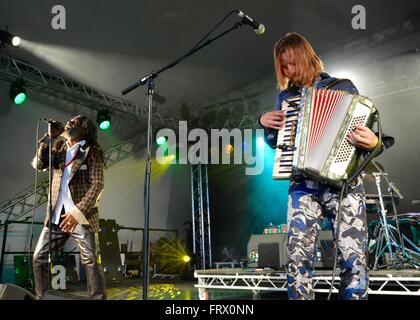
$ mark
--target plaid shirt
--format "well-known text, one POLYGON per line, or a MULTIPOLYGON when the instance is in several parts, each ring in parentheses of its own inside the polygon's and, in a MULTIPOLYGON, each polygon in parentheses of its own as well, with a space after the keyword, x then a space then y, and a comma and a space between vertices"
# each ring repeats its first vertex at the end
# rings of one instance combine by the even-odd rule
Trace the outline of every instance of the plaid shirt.
MULTIPOLYGON (((94 232, 99 231, 99 219, 98 204, 100 196, 104 186, 104 166, 98 153, 95 149, 88 147, 83 153, 82 149, 78 151, 72 163, 72 167, 69 179, 69 188, 75 207, 69 212, 65 212, 72 214, 78 223, 86 225, 94 232)), ((52 209, 57 204, 66 156, 67 146, 63 139, 59 139, 53 144, 52 155, 53 176, 51 198, 52 196, 52 209)), ((48 170, 48 142, 42 141, 37 153, 31 165, 36 169, 43 171, 48 170)), ((47 210, 47 214, 44 222, 46 226, 51 213, 47 210)))

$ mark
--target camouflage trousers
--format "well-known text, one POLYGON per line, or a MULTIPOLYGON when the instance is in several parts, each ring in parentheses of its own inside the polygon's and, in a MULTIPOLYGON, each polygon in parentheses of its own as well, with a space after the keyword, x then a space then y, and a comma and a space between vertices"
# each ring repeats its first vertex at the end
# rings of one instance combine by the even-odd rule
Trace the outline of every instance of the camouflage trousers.
POLYGON ((312 280, 314 269, 313 265, 316 257, 316 247, 320 230, 325 218, 333 223, 335 246, 338 242, 338 265, 341 271, 340 276, 339 299, 367 299, 368 279, 368 272, 366 255, 368 238, 364 189, 361 178, 350 186, 343 199, 338 238, 337 233, 337 225, 336 216, 339 204, 340 190, 322 184, 311 180, 292 181, 289 189, 288 208, 288 253, 287 274, 289 299, 314 299, 312 280))

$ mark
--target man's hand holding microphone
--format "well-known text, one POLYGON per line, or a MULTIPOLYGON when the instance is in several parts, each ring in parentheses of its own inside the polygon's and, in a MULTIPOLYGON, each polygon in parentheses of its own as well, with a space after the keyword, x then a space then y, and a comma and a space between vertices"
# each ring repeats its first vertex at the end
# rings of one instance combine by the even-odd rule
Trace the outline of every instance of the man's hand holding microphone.
MULTIPOLYGON (((42 118, 42 121, 49 123, 51 128, 51 135, 52 139, 55 139, 59 137, 64 131, 64 126, 61 122, 51 119, 42 118)), ((45 133, 43 137, 39 140, 39 142, 48 143, 47 140, 49 137, 49 133, 45 133)))

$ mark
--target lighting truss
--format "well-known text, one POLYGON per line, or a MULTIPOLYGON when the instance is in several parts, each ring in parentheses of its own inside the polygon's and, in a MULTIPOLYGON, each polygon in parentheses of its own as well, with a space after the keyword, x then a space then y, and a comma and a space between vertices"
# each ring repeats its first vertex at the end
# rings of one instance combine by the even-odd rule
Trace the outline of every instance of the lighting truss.
POLYGON ((397 78, 385 81, 381 81, 366 88, 366 91, 369 97, 373 99, 404 93, 411 91, 420 89, 420 73, 413 75, 403 75, 397 78))
POLYGON ((198 260, 195 263, 197 269, 206 269, 212 267, 211 227, 210 226, 210 209, 207 165, 203 164, 199 164, 195 165, 191 165, 191 182, 192 204, 193 241, 193 251, 198 260))
MULTIPOLYGON (((72 103, 87 107, 98 111, 104 109, 110 110, 113 115, 122 119, 132 121, 145 120, 147 115, 147 108, 115 96, 106 93, 83 84, 43 70, 29 63, 7 55, 3 55, 0 59, 0 79, 13 83, 17 79, 23 79, 27 85, 27 89, 33 94, 39 95, 47 98, 54 97, 72 103)), ((162 114, 155 112, 154 115, 160 122, 174 123, 174 120, 162 114)))

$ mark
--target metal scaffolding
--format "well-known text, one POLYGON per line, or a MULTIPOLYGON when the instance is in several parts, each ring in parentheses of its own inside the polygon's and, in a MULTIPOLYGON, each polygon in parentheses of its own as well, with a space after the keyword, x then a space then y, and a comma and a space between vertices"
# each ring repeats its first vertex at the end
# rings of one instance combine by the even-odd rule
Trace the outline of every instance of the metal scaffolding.
POLYGON ((211 239, 210 216, 209 190, 208 183, 208 176, 207 165, 203 164, 199 164, 195 165, 191 165, 191 183, 192 205, 193 242, 193 251, 195 259, 195 269, 207 269, 212 267, 212 254, 211 239))
MULTIPOLYGON (((64 102, 80 105, 91 109, 98 110, 107 109, 113 115, 119 118, 131 121, 146 120, 147 112, 147 108, 118 97, 113 96, 102 91, 87 86, 83 84, 63 77, 41 69, 29 63, 7 55, 0 56, 0 79, 11 82, 21 79, 25 81, 26 88, 33 94, 41 96, 46 99, 57 98, 64 102)), ((166 125, 169 122, 171 127, 175 124, 173 119, 157 112, 153 112, 154 120, 166 125)))
MULTIPOLYGON (((195 286, 199 292, 199 298, 202 300, 208 300, 208 290, 212 289, 237 290, 245 290, 252 291, 255 296, 265 291, 280 291, 287 292, 288 285, 286 272, 280 270, 262 271, 255 271, 240 269, 215 269, 211 270, 195 270, 194 277, 199 281, 195 286)), ((386 270, 382 271, 369 271, 368 294, 387 295, 420 296, 420 277, 418 271, 414 270, 386 270)), ((337 275, 332 282, 331 270, 321 270, 316 271, 312 279, 313 283, 313 292, 328 293, 331 285, 333 285, 332 293, 337 293, 340 285, 340 279, 337 275)))
POLYGON ((388 81, 382 81, 372 85, 372 86, 368 87, 366 91, 371 99, 375 99, 392 95, 404 93, 411 91, 420 89, 420 73, 408 76, 407 75, 403 75, 397 78, 391 79, 388 81))

